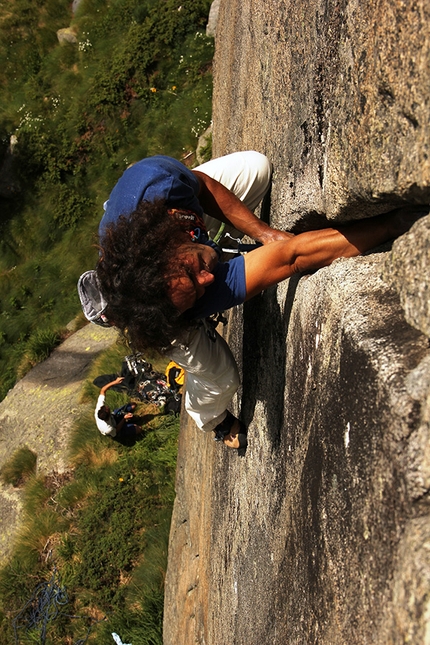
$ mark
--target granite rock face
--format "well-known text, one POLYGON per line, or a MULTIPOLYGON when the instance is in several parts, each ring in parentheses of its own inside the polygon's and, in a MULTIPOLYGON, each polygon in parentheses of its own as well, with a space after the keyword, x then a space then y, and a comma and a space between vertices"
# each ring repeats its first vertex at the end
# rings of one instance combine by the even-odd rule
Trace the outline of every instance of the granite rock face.
POLYGON ((243 459, 196 432, 190 423, 182 428, 175 509, 172 524, 165 608, 165 644, 214 643, 256 644, 313 643, 337 644, 426 642, 430 572, 430 527, 427 498, 430 483, 429 422, 430 359, 428 338, 404 321, 397 296, 380 277, 386 253, 380 252, 358 259, 337 261, 333 266, 269 291, 244 307, 229 324, 233 335, 230 341, 242 366, 243 388, 237 403, 250 426, 248 451, 243 459))
POLYGON ((418 221, 407 234, 394 242, 392 250, 387 256, 383 273, 385 280, 399 293, 402 306, 405 312, 405 316, 409 323, 430 337, 430 218, 426 217, 418 221))
POLYGON ((357 0, 274 1, 266 3, 256 0, 233 0, 221 4, 218 25, 214 103, 214 150, 216 156, 239 149, 258 148, 269 154, 273 163, 277 221, 282 223, 315 211, 335 220, 359 218, 405 201, 423 203, 430 202, 429 64, 430 6, 425 0, 386 0, 362 3, 357 0))
MULTIPOLYGON (((430 643, 430 372, 429 281, 430 216, 423 216, 403 237, 360 258, 341 260, 311 275, 293 277, 231 313, 226 332, 242 373, 242 386, 231 407, 249 424, 249 447, 244 458, 203 436, 183 416, 178 464, 177 497, 173 516, 166 583, 164 645, 286 645, 338 645, 430 643)), ((430 201, 429 136, 430 80, 428 3, 395 0, 367 3, 348 1, 275 2, 222 0, 216 35, 213 141, 215 156, 241 149, 255 149, 268 155, 274 166, 270 220, 276 227, 298 231, 324 224, 363 218, 406 204, 426 204, 430 201)))

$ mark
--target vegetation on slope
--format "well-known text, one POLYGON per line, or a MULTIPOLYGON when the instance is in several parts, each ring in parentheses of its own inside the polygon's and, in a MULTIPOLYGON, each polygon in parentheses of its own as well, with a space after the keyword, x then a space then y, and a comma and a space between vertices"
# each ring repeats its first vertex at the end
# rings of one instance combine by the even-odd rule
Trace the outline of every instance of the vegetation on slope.
POLYGON ((103 205, 117 179, 129 164, 145 156, 163 153, 182 159, 195 149, 197 138, 209 125, 211 112, 211 64, 214 43, 204 34, 210 3, 204 0, 83 0, 76 15, 72 18, 71 3, 65 0, 14 0, 0 5, 0 57, 2 82, 0 88, 0 152, 5 154, 13 134, 17 142, 14 147, 12 174, 3 167, 0 176, 0 277, 0 400, 14 383, 38 358, 32 350, 39 345, 40 337, 58 339, 67 323, 79 310, 75 284, 80 273, 94 265, 97 255, 95 234, 103 205), (57 29, 69 27, 76 36, 76 43, 58 43, 57 29))
MULTIPOLYGON (((147 155, 166 153, 192 165, 197 139, 210 123, 212 41, 204 35, 210 0, 83 0, 76 15, 72 17, 70 0, 12 0, 0 4, 0 161, 4 159, 0 174, 0 400, 24 371, 47 355, 65 334, 64 327, 80 310, 75 284, 80 273, 96 264, 96 233, 103 206, 115 182, 129 164, 147 155), (77 42, 58 43, 57 30, 69 27, 77 42)), ((92 404, 73 432, 71 472, 44 476, 34 473, 34 454, 15 454, 2 478, 25 487, 24 524, 9 563, 0 571, 0 644, 26 643, 112 643, 112 631, 132 645, 162 645, 163 588, 175 469, 178 420, 143 409, 145 433, 132 447, 99 435, 94 423, 93 408, 97 392, 90 382, 97 374, 115 372, 126 349, 116 346, 97 362, 83 391, 92 404), (28 622, 35 618, 34 603, 21 612, 40 584, 43 593, 59 589, 62 594, 57 617, 45 624, 28 622)), ((111 406, 121 404, 121 396, 109 391, 111 406)))
MULTIPOLYGON (((94 423, 93 411, 98 391, 90 382, 99 373, 114 373, 126 349, 118 344, 96 361, 83 390, 87 402, 91 405, 74 430, 71 443, 71 471, 62 474, 32 475, 26 482, 24 492, 24 522, 10 561, 0 572, 0 645, 40 643, 50 645, 83 643, 88 634, 87 643, 113 643, 111 632, 119 634, 124 642, 136 645, 161 645, 164 584, 170 519, 174 494, 174 480, 179 419, 160 414, 160 408, 142 403, 136 410, 145 431, 132 446, 100 435, 94 423), (34 601, 22 614, 22 610, 33 597, 38 586, 39 608, 41 597, 47 604, 42 611, 37 611, 34 601), (56 588, 62 593, 58 604, 46 602, 56 588)), ((125 402, 124 394, 108 391, 108 403, 115 408, 125 402)), ((163 363, 153 359, 154 369, 163 370, 163 363)), ((11 458, 16 470, 17 459, 11 458)))

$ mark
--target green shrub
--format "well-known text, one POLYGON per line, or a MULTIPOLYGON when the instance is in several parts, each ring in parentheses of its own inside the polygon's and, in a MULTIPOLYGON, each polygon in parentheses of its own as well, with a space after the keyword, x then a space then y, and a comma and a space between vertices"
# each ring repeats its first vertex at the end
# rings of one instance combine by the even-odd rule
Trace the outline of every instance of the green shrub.
POLYGON ((26 352, 30 361, 34 363, 40 362, 46 359, 55 348, 61 341, 62 337, 60 332, 52 330, 42 330, 44 329, 36 331, 32 334, 27 342, 26 352))
POLYGON ((51 508, 44 507, 39 510, 36 516, 28 517, 27 522, 21 527, 15 550, 15 555, 20 558, 23 562, 28 558, 36 557, 39 558, 43 557, 47 558, 48 552, 49 541, 54 535, 59 534, 68 527, 68 522, 63 516, 57 513, 51 508))
MULTIPOLYGON (((61 337, 61 331, 80 309, 75 287, 78 276, 97 262, 96 233, 104 201, 128 164, 144 156, 161 152, 180 159, 195 149, 197 138, 211 122, 211 63, 214 43, 203 34, 211 0, 181 0, 180 9, 176 0, 84 0, 72 23, 78 35, 79 46, 57 44, 56 30, 70 23, 70 6, 62 0, 14 0, 12 11, 6 2, 0 8, 0 60, 2 64, 0 148, 5 151, 12 133, 18 136, 16 171, 22 192, 3 204, 0 222, 0 399, 30 366, 46 357, 61 337)), ((171 508, 173 499, 178 420, 155 415, 140 440, 131 449, 98 434, 91 409, 72 436, 72 453, 77 465, 73 480, 58 490, 43 478, 29 476, 24 489, 25 524, 9 564, 0 571, 0 644, 9 645, 14 639, 10 619, 25 603, 38 582, 49 579, 53 561, 47 560, 50 550, 69 588, 70 602, 66 612, 78 616, 83 605, 90 607, 92 615, 102 616, 102 608, 110 607, 109 620, 93 627, 92 642, 110 642, 112 630, 134 645, 162 645, 163 586, 171 508), (103 587, 97 579, 97 570, 106 582, 103 587)), ((73 642, 85 635, 86 626, 63 616, 49 625, 46 645, 73 642)), ((118 346, 110 359, 96 364, 87 382, 85 396, 92 404, 98 393, 91 380, 99 374, 119 371, 126 348, 118 346)), ((164 359, 147 357, 159 371, 164 369, 164 359)))
MULTIPOLYGON (((211 64, 214 42, 203 34, 210 6, 209 0, 184 0, 178 8, 177 0, 96 0, 83 2, 72 23, 78 35, 78 45, 58 45, 56 30, 70 23, 69 7, 61 0, 42 0, 36 6, 29 0, 15 0, 12 11, 0 8, 0 52, 4 81, 1 88, 0 147, 5 149, 12 133, 18 137, 16 168, 22 191, 4 204, 0 216, 0 302, 0 399, 13 384, 24 353, 24 346, 36 328, 60 328, 76 315, 79 305, 76 293, 76 281, 82 271, 93 266, 97 258, 97 250, 93 245, 104 202, 116 181, 129 163, 156 153, 165 153, 179 159, 196 148, 197 138, 209 125, 211 117, 211 64), (21 292, 22 284, 30 286, 30 291, 21 292)), ((28 355, 20 370, 21 376, 32 364, 28 355)))
MULTIPOLYGON (((22 349, 22 356, 16 371, 18 378, 22 378, 29 370, 37 364, 45 360, 50 354, 60 343, 63 337, 59 331, 39 329, 34 332, 30 336, 22 349)), ((53 298, 51 300, 44 303, 45 311, 50 312, 56 304, 53 298)))
POLYGON ((0 474, 1 480, 6 484, 10 484, 14 486, 18 486, 22 484, 36 471, 37 455, 31 450, 26 445, 17 450, 1 469, 0 474))
POLYGON ((76 507, 84 501, 89 495, 93 494, 96 489, 92 484, 92 481, 86 478, 81 478, 73 481, 67 485, 61 488, 56 498, 56 501, 60 508, 67 512, 71 512, 76 507))
MULTIPOLYGON (((84 637, 91 623, 90 615, 102 619, 106 612, 107 620, 92 625, 89 642, 108 643, 114 630, 133 645, 162 645, 163 596, 170 520, 173 501, 179 419, 156 414, 146 431, 131 448, 100 435, 94 423, 92 402, 87 416, 83 415, 73 431, 73 443, 94 456, 89 460, 81 459, 72 475, 31 478, 24 488, 24 524, 16 542, 11 560, 0 572, 0 645, 8 645, 13 642, 12 618, 25 605, 38 583, 49 580, 55 565, 67 589, 69 601, 58 617, 47 625, 46 645, 76 641, 84 637), (84 616, 76 620, 69 616, 84 616)), ((89 378, 102 372, 113 373, 127 350, 119 343, 98 358, 89 378)), ((149 357, 156 369, 163 369, 163 359, 149 357)), ((33 635, 22 632, 20 643, 30 643, 33 635)), ((93 395, 97 396, 97 389, 93 387, 93 395)))

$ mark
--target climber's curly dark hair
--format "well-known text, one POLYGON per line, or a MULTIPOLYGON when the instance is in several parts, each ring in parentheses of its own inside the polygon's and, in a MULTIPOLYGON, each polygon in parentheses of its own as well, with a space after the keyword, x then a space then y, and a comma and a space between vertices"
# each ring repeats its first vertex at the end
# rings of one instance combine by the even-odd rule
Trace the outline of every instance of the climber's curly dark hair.
POLYGON ((180 314, 168 297, 168 277, 175 270, 175 250, 188 238, 182 226, 168 213, 168 208, 164 200, 152 202, 141 201, 136 210, 128 217, 121 216, 118 221, 108 227, 101 242, 101 255, 96 269, 102 294, 108 303, 105 314, 110 321, 124 333, 136 350, 144 351, 151 348, 161 351, 169 346, 172 340, 179 337, 190 325, 190 321, 180 314))

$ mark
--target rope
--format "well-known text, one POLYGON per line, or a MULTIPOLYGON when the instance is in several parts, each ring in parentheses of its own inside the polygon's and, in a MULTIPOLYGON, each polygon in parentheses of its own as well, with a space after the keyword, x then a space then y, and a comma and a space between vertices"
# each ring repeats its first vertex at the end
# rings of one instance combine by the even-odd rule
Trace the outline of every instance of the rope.
POLYGON ((69 600, 66 588, 62 583, 60 576, 55 567, 49 581, 43 581, 37 585, 32 595, 26 604, 19 612, 12 622, 15 638, 15 645, 19 645, 19 630, 26 630, 27 632, 34 629, 40 636, 40 645, 44 645, 46 640, 46 635, 48 624, 57 618, 58 615, 70 618, 75 618, 88 619, 90 623, 86 636, 78 641, 73 645, 84 645, 94 625, 106 619, 96 620, 87 616, 79 616, 71 615, 60 612, 60 608, 68 604, 69 600))

